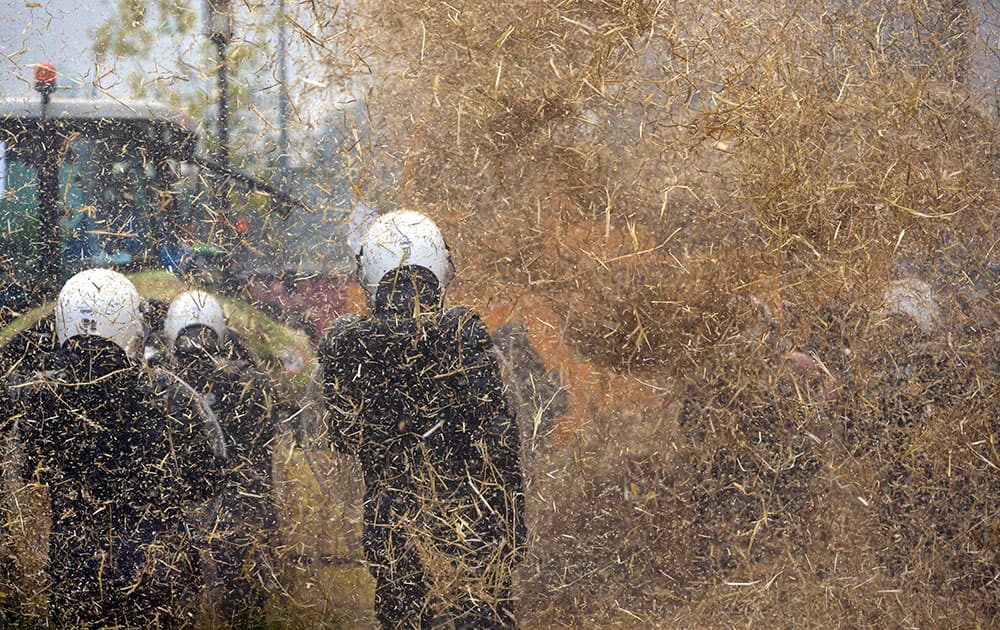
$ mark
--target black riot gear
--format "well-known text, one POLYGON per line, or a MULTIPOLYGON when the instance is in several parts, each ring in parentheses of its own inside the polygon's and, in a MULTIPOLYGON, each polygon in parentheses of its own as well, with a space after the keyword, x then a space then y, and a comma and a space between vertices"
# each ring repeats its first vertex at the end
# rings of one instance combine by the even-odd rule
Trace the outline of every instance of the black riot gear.
POLYGON ((96 336, 74 336, 63 345, 60 370, 30 374, 11 373, 9 421, 21 448, 21 478, 41 483, 47 488, 52 510, 47 569, 50 617, 58 628, 96 625, 161 626, 179 625, 198 584, 197 554, 183 521, 182 508, 188 501, 206 499, 219 485, 225 449, 217 422, 194 391, 171 373, 134 364, 117 344, 96 336))
POLYGON ((514 415, 506 404, 499 369, 491 351, 493 342, 483 322, 467 308, 441 308, 441 289, 434 274, 422 266, 403 266, 387 273, 376 290, 373 316, 346 316, 336 321, 319 353, 334 447, 359 456, 366 483, 363 544, 376 583, 376 615, 385 627, 451 624, 457 627, 513 627, 510 587, 512 567, 522 555, 525 542, 523 480, 519 458, 520 442, 514 415))

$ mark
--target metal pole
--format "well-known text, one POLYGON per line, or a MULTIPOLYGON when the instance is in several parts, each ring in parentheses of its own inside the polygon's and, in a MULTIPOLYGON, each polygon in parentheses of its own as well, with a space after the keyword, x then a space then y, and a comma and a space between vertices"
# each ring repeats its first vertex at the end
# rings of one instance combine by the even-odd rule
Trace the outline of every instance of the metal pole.
POLYGON ((278 7, 278 71, 279 91, 278 98, 279 120, 278 161, 280 176, 280 185, 283 190, 287 189, 288 179, 288 122, 289 114, 287 82, 287 51, 285 11, 285 0, 279 0, 278 7))
POLYGON ((228 166, 229 162, 228 140, 229 112, 227 89, 227 80, 226 41, 221 37, 212 38, 216 46, 219 64, 217 71, 218 106, 218 147, 217 158, 220 164, 228 166))
POLYGON ((39 267, 41 278, 40 284, 43 293, 56 288, 61 281, 60 274, 61 256, 57 206, 58 196, 59 157, 56 148, 56 138, 48 112, 50 97, 56 86, 56 69, 49 63, 44 63, 35 68, 35 88, 41 96, 41 107, 39 123, 40 147, 41 160, 38 169, 38 197, 41 240, 39 267))
POLYGON ((61 280, 59 272, 60 258, 57 204, 58 196, 58 158, 55 153, 55 144, 48 113, 51 89, 41 90, 41 105, 40 122, 41 150, 44 156, 38 168, 38 196, 41 231, 45 236, 42 240, 43 245, 40 249, 42 254, 39 261, 42 272, 42 284, 48 289, 54 289, 61 280))
MULTIPOLYGON (((224 168, 229 166, 229 110, 227 76, 227 47, 232 35, 232 15, 230 0, 206 0, 205 6, 209 39, 216 47, 218 65, 216 70, 217 88, 217 126, 217 160, 224 168)), ((228 197, 223 190, 217 190, 218 209, 225 213, 229 208, 228 197)))

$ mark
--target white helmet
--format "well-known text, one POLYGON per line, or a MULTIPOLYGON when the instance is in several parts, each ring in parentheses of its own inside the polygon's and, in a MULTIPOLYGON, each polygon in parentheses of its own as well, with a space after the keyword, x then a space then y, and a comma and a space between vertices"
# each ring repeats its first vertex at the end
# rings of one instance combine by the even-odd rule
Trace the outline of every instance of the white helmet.
POLYGON ((164 333, 168 346, 173 347, 180 332, 191 325, 203 325, 214 331, 220 344, 225 341, 227 328, 226 320, 222 307, 216 298, 210 294, 199 290, 193 290, 182 293, 174 298, 169 306, 164 323, 164 333))
POLYGON ((141 298, 135 286, 122 274, 108 269, 96 268, 82 271, 70 278, 63 286, 58 297, 55 310, 55 329, 60 346, 71 338, 83 335, 97 336, 110 340, 124 350, 127 356, 133 357, 138 349, 137 341, 143 336, 144 330, 143 318, 140 310, 141 298))
POLYGON ((412 211, 394 211, 381 216, 371 224, 361 244, 361 250, 358 256, 359 268, 359 279, 369 299, 373 301, 380 281, 387 273, 404 265, 413 265, 426 268, 434 274, 443 293, 454 274, 454 268, 448 248, 438 227, 425 215, 412 211))

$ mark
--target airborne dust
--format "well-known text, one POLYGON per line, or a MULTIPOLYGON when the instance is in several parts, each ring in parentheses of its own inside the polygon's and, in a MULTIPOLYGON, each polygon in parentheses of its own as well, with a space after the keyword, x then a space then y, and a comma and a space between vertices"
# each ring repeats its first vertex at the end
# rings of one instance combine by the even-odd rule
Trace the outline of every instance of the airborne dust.
MULTIPOLYGON (((521 627, 974 627, 1000 623, 1000 407, 1000 282, 996 43, 992 40, 1000 9, 994 2, 760 1, 412 1, 288 2, 290 49, 312 77, 291 81, 293 193, 309 200, 312 213, 297 210, 286 223, 257 210, 260 240, 246 243, 249 258, 291 261, 273 277, 282 292, 327 273, 338 311, 364 308, 350 277, 344 223, 353 199, 378 209, 419 209, 441 224, 459 270, 447 300, 476 309, 495 335, 522 433, 530 548, 514 579, 521 627)), ((275 625, 289 627, 370 627, 372 587, 357 540, 361 489, 353 462, 324 450, 321 412, 309 396, 304 407, 285 399, 273 469, 280 513, 271 548, 268 611, 275 625), (296 424, 302 447, 291 446, 296 424)), ((302 325, 306 306, 288 299, 268 314, 302 325)), ((250 30, 263 5, 238 3, 236 29, 250 30)), ((233 145, 234 159, 255 163, 251 133, 233 145)), ((254 63, 274 72, 273 48, 262 38, 254 63)), ((25 566, 38 566, 39 539, 17 550, 25 566)), ((267 116, 237 98, 235 118, 274 120, 267 116)), ((274 128, 254 122, 272 150, 274 128)))

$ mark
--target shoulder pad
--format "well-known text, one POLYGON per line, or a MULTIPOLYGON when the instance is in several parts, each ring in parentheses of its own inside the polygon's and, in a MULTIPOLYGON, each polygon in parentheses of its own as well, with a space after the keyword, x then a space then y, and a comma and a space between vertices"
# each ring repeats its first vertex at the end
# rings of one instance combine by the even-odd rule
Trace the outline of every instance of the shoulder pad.
POLYGON ((172 371, 161 366, 150 366, 146 371, 148 376, 147 383, 150 388, 150 393, 158 397, 163 397, 170 402, 186 405, 193 405, 197 409, 200 405, 200 398, 195 390, 178 375, 172 371))
POLYGON ((180 377, 165 367, 158 365, 151 365, 146 367, 144 377, 141 381, 143 387, 147 389, 150 394, 157 395, 165 393, 173 386, 176 381, 181 381, 180 377))
POLYGON ((160 367, 151 367, 148 371, 150 376, 149 381, 153 388, 154 394, 163 400, 168 413, 179 413, 196 418, 200 420, 217 456, 224 459, 226 455, 225 436, 216 416, 201 394, 173 372, 160 367))
POLYGON ((54 315, 50 313, 30 326, 12 335, 4 345, 0 347, 0 371, 16 370, 25 373, 37 370, 46 370, 55 365, 54 358, 57 353, 58 343, 55 330, 54 315))
POLYGON ((440 328, 445 331, 453 330, 457 331, 461 329, 467 321, 476 317, 475 313, 469 308, 460 306, 453 306, 442 311, 440 315, 440 328))
POLYGON ((341 316, 335 319, 328 329, 327 334, 328 338, 336 336, 350 330, 356 329, 361 323, 371 319, 367 316, 355 313, 349 313, 341 316))
POLYGON ((359 314, 347 314, 337 318, 328 329, 324 340, 320 348, 320 353, 327 354, 334 351, 345 343, 350 343, 360 338, 366 329, 365 324, 370 323, 370 318, 359 314))
POLYGON ((51 388, 53 384, 61 382, 61 374, 56 371, 48 371, 26 374, 12 370, 6 375, 6 380, 3 384, 9 401, 18 401, 24 403, 35 398, 43 391, 51 388))
POLYGON ((466 307, 457 306, 448 308, 442 315, 442 329, 447 331, 452 330, 465 348, 480 351, 484 351, 493 346, 493 340, 486 326, 476 312, 466 307))

